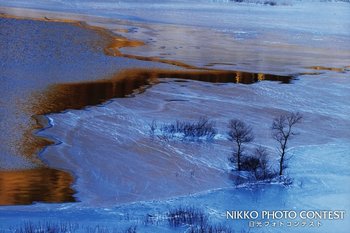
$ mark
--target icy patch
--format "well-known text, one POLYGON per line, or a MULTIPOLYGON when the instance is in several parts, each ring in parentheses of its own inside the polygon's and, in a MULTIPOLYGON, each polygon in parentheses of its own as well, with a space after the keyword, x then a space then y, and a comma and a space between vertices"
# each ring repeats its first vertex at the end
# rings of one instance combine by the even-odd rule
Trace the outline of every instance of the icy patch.
MULTIPOLYGON (((93 205, 102 205, 163 198, 231 186, 232 182, 228 175, 230 169, 228 159, 232 152, 232 144, 225 138, 228 120, 234 118, 241 119, 252 125, 256 136, 255 144, 273 148, 275 144, 270 135, 270 127, 272 118, 288 111, 300 111, 304 116, 304 123, 296 129, 301 135, 293 140, 289 152, 297 162, 312 158, 311 164, 317 156, 310 158, 307 152, 298 152, 304 148, 322 148, 322 145, 333 143, 337 145, 350 138, 348 127, 349 123, 348 115, 350 108, 342 101, 349 95, 348 85, 339 85, 349 79, 335 78, 325 86, 321 81, 322 77, 305 77, 291 85, 282 85, 271 82, 262 82, 251 85, 233 84, 217 85, 193 81, 185 82, 168 82, 159 84, 132 98, 116 99, 109 104, 98 107, 90 107, 86 110, 76 110, 63 113, 50 115, 56 124, 43 132, 43 135, 56 137, 64 143, 47 148, 42 157, 51 166, 72 171, 78 178, 74 187, 78 190, 78 198, 84 202, 93 205), (219 136, 211 142, 195 142, 160 140, 149 135, 149 124, 154 120, 161 122, 174 122, 174 120, 192 120, 205 115, 211 120, 215 120, 219 136), (190 101, 166 101, 170 98, 179 98, 179 94, 190 101)), ((298 177, 296 168, 289 170, 292 178, 298 177)), ((325 169, 321 170, 315 173, 319 174, 325 169)), ((309 183, 313 180, 307 178, 309 183)))

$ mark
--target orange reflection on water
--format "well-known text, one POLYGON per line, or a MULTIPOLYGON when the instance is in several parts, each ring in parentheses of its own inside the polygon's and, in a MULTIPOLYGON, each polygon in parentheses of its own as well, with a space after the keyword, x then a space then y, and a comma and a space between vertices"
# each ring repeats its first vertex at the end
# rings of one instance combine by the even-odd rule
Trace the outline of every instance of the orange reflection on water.
POLYGON ((312 66, 310 67, 306 67, 308 68, 316 70, 322 70, 331 71, 340 72, 344 72, 346 68, 347 67, 343 68, 330 67, 320 66, 312 66))
MULTIPOLYGON (((159 62, 178 66, 188 69, 184 70, 137 69, 126 70, 104 80, 89 82, 62 84, 54 85, 45 93, 44 98, 39 98, 29 112, 30 116, 58 112, 68 109, 80 109, 90 105, 94 105, 99 104, 109 99, 119 97, 124 97, 132 93, 136 90, 142 91, 145 86, 157 82, 162 78, 174 78, 195 80, 209 82, 228 82, 251 83, 261 80, 270 80, 281 81, 288 84, 292 77, 232 71, 224 71, 201 69, 179 61, 165 60, 155 57, 148 57, 124 54, 119 49, 126 47, 135 47, 144 45, 144 42, 129 40, 121 36, 114 35, 112 32, 103 28, 89 25, 85 23, 73 20, 66 20, 52 19, 45 17, 37 20, 56 22, 66 22, 89 30, 93 30, 99 33, 105 54, 112 56, 117 56, 126 57, 139 60, 159 62)), ((70 202, 75 201, 74 196, 74 191, 71 187, 73 180, 72 176, 67 172, 46 168, 38 168, 20 171, 0 171, 0 205, 29 204, 37 201, 44 202, 70 202)), ((37 154, 38 151, 53 142, 44 138, 40 138, 32 135, 33 130, 41 128, 45 126, 46 122, 41 122, 37 120, 36 124, 24 130, 21 148, 23 148, 23 154, 30 156, 37 154)), ((0 17, 7 17, 5 14, 0 17)))
POLYGON ((277 81, 285 83, 290 83, 292 76, 285 76, 244 72, 234 71, 202 70, 173 70, 151 69, 131 69, 118 73, 107 79, 89 82, 71 83, 60 84, 54 85, 44 94, 45 98, 40 98, 32 111, 38 115, 60 112, 69 109, 81 109, 87 106, 96 105, 113 98, 120 98, 131 94, 135 91, 142 91, 148 85, 158 83, 161 79, 168 78, 202 81, 216 83, 241 83, 248 84, 264 80, 277 81))
POLYGON ((33 169, 16 171, 0 171, 0 205, 32 204, 34 202, 46 202, 50 203, 73 202, 76 200, 73 196, 75 192, 71 187, 73 180, 70 174, 60 170, 45 168, 37 168, 33 169))

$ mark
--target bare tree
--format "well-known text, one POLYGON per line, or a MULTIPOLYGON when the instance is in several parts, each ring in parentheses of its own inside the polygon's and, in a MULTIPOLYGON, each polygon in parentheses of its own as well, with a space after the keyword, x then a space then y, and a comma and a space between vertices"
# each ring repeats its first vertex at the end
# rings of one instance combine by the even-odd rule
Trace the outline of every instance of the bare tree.
POLYGON ((300 123, 302 119, 302 115, 298 112, 296 113, 290 113, 281 115, 273 120, 272 127, 271 126, 272 132, 272 137, 279 143, 278 150, 280 156, 279 169, 279 175, 281 176, 283 174, 283 170, 285 167, 285 163, 284 165, 285 160, 286 152, 289 140, 294 136, 298 134, 297 133, 293 131, 293 126, 296 124, 300 123))
POLYGON ((238 170, 241 170, 241 158, 244 152, 244 148, 243 145, 244 144, 248 143, 254 140, 254 136, 253 135, 251 126, 248 125, 241 121, 236 119, 231 119, 228 126, 229 128, 229 133, 228 131, 229 139, 230 141, 234 142, 236 147, 232 157, 230 159, 231 163, 236 161, 238 170))

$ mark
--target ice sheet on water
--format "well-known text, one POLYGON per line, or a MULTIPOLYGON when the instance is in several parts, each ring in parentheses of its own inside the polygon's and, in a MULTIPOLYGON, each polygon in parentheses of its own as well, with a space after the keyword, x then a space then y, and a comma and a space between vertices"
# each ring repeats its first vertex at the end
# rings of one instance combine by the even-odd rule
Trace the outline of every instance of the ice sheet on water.
MULTIPOLYGON (((276 7, 244 3, 216 1, 126 1, 56 1, 9 1, 1 0, 0 5, 6 5, 72 12, 101 16, 113 19, 125 19, 133 22, 125 36, 147 42, 145 46, 123 49, 123 53, 173 60, 178 60, 196 66, 224 69, 252 71, 267 73, 290 74, 300 72, 303 67, 317 66, 336 67, 344 67, 350 65, 350 29, 349 3, 316 1, 292 1, 293 5, 285 5, 281 4, 276 7)), ((104 26, 114 28, 113 24, 104 26)))
MULTIPOLYGON (((42 131, 40 135, 58 138, 63 143, 48 148, 42 156, 51 166, 72 171, 78 176, 75 187, 78 191, 78 197, 84 202, 93 205, 102 205, 163 198, 230 186, 233 182, 228 178, 229 164, 227 159, 232 151, 232 145, 225 138, 228 120, 232 118, 241 118, 253 126, 256 137, 255 143, 265 145, 273 155, 275 146, 269 131, 272 118, 286 111, 300 111, 304 116, 304 122, 298 131, 302 134, 291 143, 290 152, 302 160, 295 159, 297 164, 291 171, 292 176, 297 178, 299 183, 308 184, 313 180, 313 172, 320 174, 324 169, 318 170, 317 156, 320 149, 329 144, 340 145, 350 137, 348 128, 349 120, 347 116, 350 110, 343 99, 349 97, 349 85, 344 85, 340 88, 335 88, 340 84, 350 80, 342 78, 334 78, 327 86, 322 83, 326 78, 309 76, 288 86, 270 82, 262 82, 251 85, 232 84, 218 85, 192 81, 183 83, 179 82, 161 83, 132 98, 117 99, 109 104, 84 110, 76 110, 48 116, 56 123, 52 128, 42 131), (219 134, 224 135, 211 142, 192 142, 151 138, 149 125, 154 119, 159 122, 170 123, 177 119, 184 120, 198 119, 201 115, 216 121, 219 134), (308 169, 298 170, 298 166, 308 163, 310 167, 310 174, 308 169), (306 152, 307 148, 315 148, 313 152, 306 152), (173 98, 182 101, 168 101, 173 98)), ((327 154, 332 152, 339 156, 347 150, 323 150, 319 158, 322 163, 327 164, 327 154)), ((327 190, 334 185, 328 180, 333 175, 327 174, 321 179, 327 185, 323 187, 319 186, 319 190, 327 190)), ((341 170, 345 171, 346 163, 340 168, 328 170, 331 174, 341 170)), ((348 174, 342 172, 339 181, 348 179, 348 174)))

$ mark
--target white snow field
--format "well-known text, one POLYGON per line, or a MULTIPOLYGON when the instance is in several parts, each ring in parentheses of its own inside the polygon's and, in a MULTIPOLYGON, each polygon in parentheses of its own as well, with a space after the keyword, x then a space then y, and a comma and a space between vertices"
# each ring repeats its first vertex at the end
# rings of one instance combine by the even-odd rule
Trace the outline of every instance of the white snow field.
POLYGON ((350 57, 350 4, 346 2, 294 1, 278 1, 276 6, 243 2, 239 3, 222 1, 149 1, 6 1, 0 0, 0 6, 22 7, 100 16, 108 19, 89 23, 114 29, 113 20, 122 19, 127 32, 118 32, 126 37, 146 41, 145 47, 125 48, 124 53, 176 60, 201 67, 290 75, 297 76, 289 85, 267 80, 248 85, 235 83, 212 83, 166 79, 143 92, 124 98, 117 98, 100 105, 48 115, 52 125, 37 134, 55 139, 57 143, 46 148, 39 156, 51 167, 72 172, 76 180, 73 188, 77 191, 78 203, 52 204, 37 203, 29 206, 0 206, 0 228, 7 232, 8 227, 17 226, 23 221, 61 221, 78 222, 82 225, 123 229, 131 225, 137 225, 137 232, 185 232, 189 227, 170 228, 165 220, 153 225, 144 223, 147 215, 164 217, 167 210, 181 206, 194 206, 204 210, 213 224, 220 224, 230 227, 236 232, 347 233, 350 228, 349 214, 350 208, 350 104, 350 79, 349 75, 350 57), (276 160, 276 144, 271 137, 270 127, 273 119, 283 113, 297 111, 303 114, 303 122, 295 128, 300 134, 290 141, 289 155, 293 155, 288 163, 287 174, 294 182, 289 186, 278 184, 242 185, 236 188, 230 176, 231 166, 227 158, 232 152, 232 144, 226 139, 228 120, 238 118, 252 125, 256 138, 253 145, 262 145, 268 148, 271 155, 276 160), (344 220, 321 220, 320 227, 275 227, 249 228, 248 220, 226 220, 226 210, 341 210, 346 212, 344 220), (211 142, 200 142, 173 140, 161 140, 149 136, 149 124, 154 120, 160 123, 169 123, 178 120, 195 120, 202 116, 214 120, 219 133, 211 142))
MULTIPOLYGON (((350 191, 348 184, 350 180, 349 161, 349 119, 347 115, 350 109, 344 100, 349 98, 348 78, 329 74, 314 76, 304 76, 290 84, 283 84, 265 81, 251 85, 235 84, 218 85, 194 81, 184 82, 174 82, 170 79, 149 89, 144 93, 129 98, 117 99, 105 105, 90 107, 85 110, 70 110, 63 113, 49 115, 53 126, 41 132, 42 136, 53 137, 60 141, 58 145, 48 147, 41 156, 52 167, 72 171, 76 178, 74 189, 78 190, 77 197, 81 202, 70 204, 1 207, 8 213, 1 216, 1 222, 7 221, 6 225, 14 225, 19 222, 12 215, 19 215, 36 222, 47 218, 55 221, 63 219, 88 225, 126 226, 130 224, 138 224, 140 232, 184 232, 186 228, 174 229, 166 227, 167 223, 162 222, 158 225, 145 226, 143 222, 147 214, 163 216, 169 209, 180 206, 195 206, 203 209, 209 214, 211 221, 230 226, 238 232, 242 229, 248 230, 248 221, 238 220, 226 220, 225 210, 341 210, 350 211, 349 195, 350 191), (228 158, 232 149, 231 145, 225 138, 227 120, 240 117, 253 126, 256 137, 255 143, 269 147, 274 156, 274 143, 270 136, 269 129, 272 118, 286 111, 300 111, 304 116, 304 122, 295 129, 301 134, 291 141, 289 152, 293 156, 286 171, 293 180, 293 184, 287 187, 280 184, 270 184, 251 186, 234 187, 234 181, 229 178, 228 158), (155 119, 161 122, 170 122, 174 119, 194 119, 204 114, 215 120, 220 134, 211 142, 193 142, 171 141, 167 142, 150 138, 147 124, 155 119)), ((346 220, 322 221, 321 227, 293 228, 281 227, 277 228, 267 227, 260 229, 250 228, 250 232, 346 232, 350 223, 346 220)))

